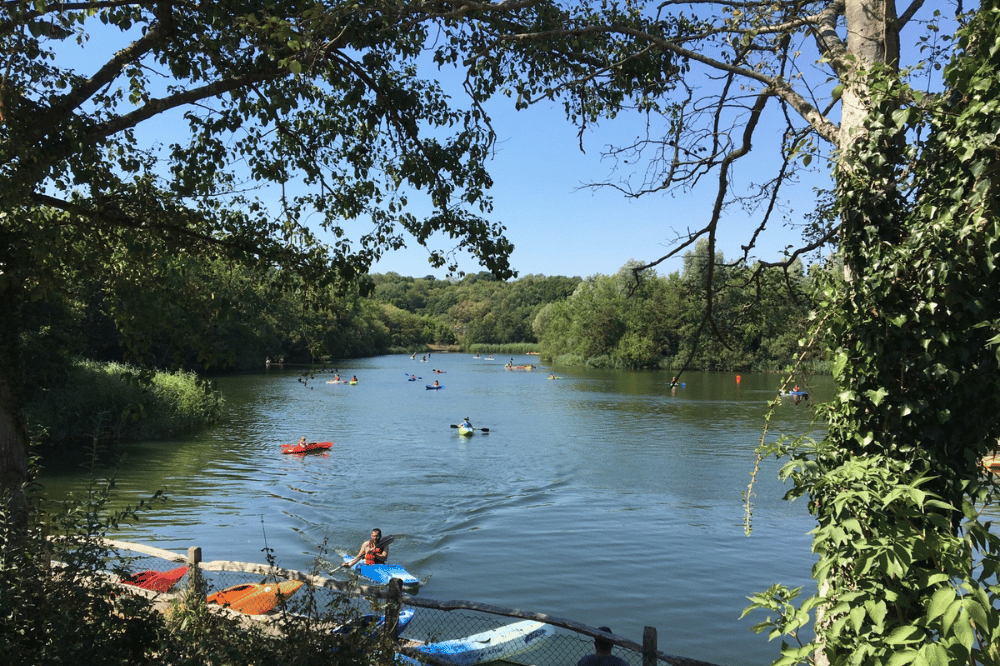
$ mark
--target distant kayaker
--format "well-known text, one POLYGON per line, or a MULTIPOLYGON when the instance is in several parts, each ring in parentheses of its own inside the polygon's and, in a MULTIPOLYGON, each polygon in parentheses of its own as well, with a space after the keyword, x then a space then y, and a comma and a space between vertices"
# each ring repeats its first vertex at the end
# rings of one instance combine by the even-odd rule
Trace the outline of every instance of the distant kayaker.
MULTIPOLYGON (((595 653, 584 657, 578 662, 577 666, 630 666, 627 661, 619 657, 612 655, 613 643, 604 638, 594 637, 595 653)), ((609 634, 613 633, 609 627, 603 626, 598 629, 609 634)))
POLYGON ((353 375, 351 381, 353 382, 357 382, 358 380, 359 379, 355 376, 357 375, 353 375))
POLYGON ((474 429, 470 421, 469 417, 465 417, 463 421, 460 425, 461 426, 458 427, 467 429, 472 430, 474 429))
POLYGON ((307 442, 305 436, 302 436, 298 441, 297 445, 301 447, 301 446, 305 446, 307 442))
POLYGON ((382 534, 381 530, 376 528, 372 530, 370 539, 362 544, 358 554, 354 559, 349 562, 347 566, 351 567, 363 558, 365 564, 384 564, 387 560, 387 546, 378 547, 378 543, 382 540, 382 534))

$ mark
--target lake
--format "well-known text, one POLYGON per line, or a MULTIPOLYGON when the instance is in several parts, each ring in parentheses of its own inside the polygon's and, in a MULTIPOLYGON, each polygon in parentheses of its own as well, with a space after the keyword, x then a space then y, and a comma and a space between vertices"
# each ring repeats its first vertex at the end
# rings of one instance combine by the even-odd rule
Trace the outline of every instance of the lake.
MULTIPOLYGON (((332 374, 303 378, 304 368, 273 368, 258 374, 222 378, 218 384, 227 401, 222 423, 183 440, 130 444, 118 473, 117 502, 133 504, 161 488, 169 499, 114 536, 182 553, 192 544, 202 547, 204 559, 264 562, 262 548, 272 548, 280 567, 307 571, 318 555, 338 564, 343 553, 354 554, 373 527, 396 536, 389 556, 422 580, 419 596, 440 600, 460 599, 556 615, 594 626, 610 625, 615 632, 641 644, 644 625, 657 628, 661 652, 731 666, 771 663, 780 645, 748 631, 763 615, 738 620, 749 596, 777 583, 811 589, 810 519, 804 501, 781 501, 786 488, 776 480, 777 461, 766 461, 757 477, 752 536, 745 536, 743 495, 749 483, 768 408, 782 382, 777 374, 685 373, 682 387, 670 388, 670 374, 539 366, 531 371, 505 370, 509 356, 489 360, 465 354, 433 354, 426 363, 403 354, 344 361, 337 368, 344 379, 357 375, 358 385, 329 384, 332 374), (300 456, 280 455, 280 444, 302 437, 335 442, 329 452, 300 456), (490 432, 462 438, 453 427, 466 417, 490 432), (444 389, 426 390, 437 379, 444 389)), ((767 439, 811 430, 810 404, 783 397, 771 419, 767 439)), ((41 478, 51 498, 85 490, 89 473, 75 466, 50 466, 41 478)), ((814 399, 827 400, 834 389, 828 376, 810 386, 814 399)), ((516 356, 515 365, 539 363, 534 356, 516 356)))

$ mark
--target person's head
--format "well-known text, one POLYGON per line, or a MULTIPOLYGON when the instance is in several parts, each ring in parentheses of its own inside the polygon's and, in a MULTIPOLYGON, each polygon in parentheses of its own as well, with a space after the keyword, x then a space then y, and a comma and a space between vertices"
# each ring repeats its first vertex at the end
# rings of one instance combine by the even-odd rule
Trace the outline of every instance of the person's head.
POLYGON ((468 416, 466 416, 465 418, 464 416, 464 421, 467 422, 471 421, 470 420, 468 416))
MULTIPOLYGON (((595 637, 594 642, 595 649, 597 652, 606 653, 612 651, 613 643, 603 638, 595 637)), ((610 627, 602 626, 598 628, 599 630, 609 634, 613 633, 610 627)))
POLYGON ((371 539, 373 542, 377 542, 381 540, 382 536, 382 532, 379 528, 374 528, 371 533, 371 539))

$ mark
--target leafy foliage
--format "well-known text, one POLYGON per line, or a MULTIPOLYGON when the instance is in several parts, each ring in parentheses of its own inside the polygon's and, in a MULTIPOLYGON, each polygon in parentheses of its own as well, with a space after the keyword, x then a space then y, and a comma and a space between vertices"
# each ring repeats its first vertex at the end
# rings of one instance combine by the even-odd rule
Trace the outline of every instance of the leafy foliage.
MULTIPOLYGON (((979 459, 996 447, 1000 429, 996 415, 1000 406, 1000 275, 994 266, 1000 243, 995 157, 998 145, 996 70, 1000 40, 1000 5, 987 0, 958 38, 962 50, 945 70, 946 95, 924 99, 890 72, 878 69, 868 72, 871 114, 839 168, 838 204, 844 223, 841 249, 849 277, 824 284, 823 306, 834 375, 842 389, 828 407, 829 435, 817 448, 791 446, 792 461, 784 472, 794 481, 793 496, 807 496, 818 523, 813 546, 820 557, 813 573, 821 589, 801 607, 818 611, 821 641, 786 651, 780 663, 800 663, 816 648, 833 664, 996 663, 1000 626, 996 572, 1000 548, 988 517, 997 500, 993 478, 984 479, 979 459), (920 99, 921 109, 900 106, 907 99, 920 99), (922 144, 907 143, 906 136, 927 136, 922 144)), ((776 596, 758 605, 777 611, 776 596)), ((775 623, 775 629, 786 632, 793 624, 775 623)))
MULTIPOLYGON (((685 271, 662 277, 641 269, 636 277, 637 262, 628 263, 614 276, 593 276, 582 282, 570 298, 544 307, 533 323, 544 355, 564 362, 624 368, 665 367, 675 369, 734 370, 762 370, 784 368, 796 358, 798 341, 808 316, 810 301, 805 295, 805 279, 800 273, 794 289, 800 300, 791 299, 786 283, 768 283, 766 289, 747 282, 752 270, 733 267, 715 271, 714 304, 709 312, 705 298, 703 260, 708 245, 703 243, 685 256, 685 271)), ((721 254, 716 263, 725 265, 721 254)))

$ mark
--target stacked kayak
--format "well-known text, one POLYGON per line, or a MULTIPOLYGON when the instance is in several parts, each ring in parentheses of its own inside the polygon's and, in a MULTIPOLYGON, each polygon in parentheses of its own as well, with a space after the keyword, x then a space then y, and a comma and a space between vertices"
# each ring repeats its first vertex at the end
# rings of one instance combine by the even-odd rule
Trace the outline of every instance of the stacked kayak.
POLYGON ((300 581, 283 581, 279 583, 257 584, 253 583, 233 586, 208 596, 206 602, 216 604, 244 614, 255 615, 268 613, 282 600, 289 598, 304 584, 300 581))
MULTIPOLYGON (((436 660, 459 666, 471 666, 475 664, 497 661, 512 661, 512 657, 534 650, 546 639, 555 634, 555 628, 550 625, 535 621, 526 620, 462 638, 426 644, 412 645, 411 649, 428 655, 436 660)), ((411 664, 420 663, 417 659, 401 656, 401 660, 411 664)))
POLYGON ((282 444, 281 446, 283 454, 299 454, 317 451, 327 450, 333 447, 333 442, 309 442, 304 444, 282 444))
MULTIPOLYGON (((366 614, 356 619, 351 621, 335 630, 335 633, 342 634, 357 632, 367 636, 373 636, 381 632, 385 624, 385 616, 381 614, 366 614)), ((396 628, 396 638, 404 630, 413 618, 415 614, 414 609, 402 608, 400 611, 396 628)))
POLYGON ((152 571, 142 571, 124 578, 120 581, 124 584, 133 586, 157 592, 166 592, 187 573, 187 566, 183 566, 166 572, 152 571))

